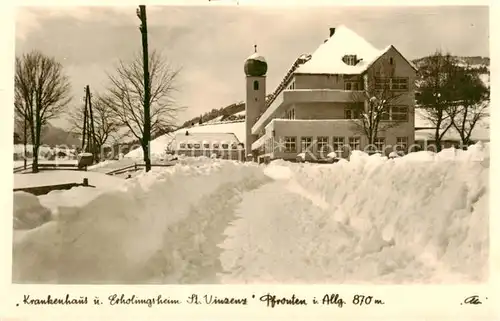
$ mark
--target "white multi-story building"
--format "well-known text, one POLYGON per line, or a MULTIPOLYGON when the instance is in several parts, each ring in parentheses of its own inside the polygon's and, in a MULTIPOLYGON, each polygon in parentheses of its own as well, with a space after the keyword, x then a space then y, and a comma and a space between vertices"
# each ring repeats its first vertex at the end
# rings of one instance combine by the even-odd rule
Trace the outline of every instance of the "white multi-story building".
POLYGON ((360 125, 359 117, 369 106, 370 90, 387 91, 395 98, 387 107, 387 111, 380 122, 380 128, 373 142, 377 149, 383 150, 385 146, 398 146, 404 150, 414 143, 415 132, 414 117, 415 97, 413 88, 417 69, 392 45, 380 50, 375 48, 364 39, 344 26, 330 29, 330 37, 312 54, 299 57, 270 98, 266 100, 266 79, 267 65, 265 59, 256 52, 245 61, 246 85, 246 137, 245 146, 247 155, 251 153, 254 159, 264 157, 269 158, 295 159, 300 152, 306 150, 320 158, 334 151, 342 155, 348 155, 350 149, 364 149, 369 142, 360 125))

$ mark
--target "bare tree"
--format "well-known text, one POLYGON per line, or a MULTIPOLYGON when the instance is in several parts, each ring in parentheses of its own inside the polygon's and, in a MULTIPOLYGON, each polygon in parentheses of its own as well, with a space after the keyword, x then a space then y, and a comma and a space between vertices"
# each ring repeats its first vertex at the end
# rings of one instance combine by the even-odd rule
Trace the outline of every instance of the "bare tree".
POLYGON ((441 151, 441 142, 444 136, 453 125, 453 121, 458 111, 456 107, 457 101, 457 77, 459 73, 459 69, 455 58, 448 54, 443 55, 440 51, 436 51, 433 55, 424 58, 422 64, 419 69, 420 77, 418 81, 418 90, 417 101, 418 107, 424 110, 424 117, 431 123, 435 130, 434 137, 434 141, 436 145, 437 151, 441 151))
MULTIPOLYGON (((95 136, 96 150, 99 150, 118 132, 119 128, 118 122, 114 117, 113 110, 107 105, 105 100, 102 97, 98 96, 92 99, 92 105, 94 124, 94 132, 95 136)), ((71 112, 68 119, 71 125, 71 132, 77 136, 83 139, 84 111, 82 106, 82 109, 76 109, 71 112)))
MULTIPOLYGON (((110 86, 107 93, 103 98, 103 101, 110 109, 119 126, 127 128, 130 134, 137 138, 142 147, 145 158, 147 155, 149 142, 144 139, 144 126, 145 122, 144 111, 144 94, 145 92, 144 83, 143 59, 142 55, 136 55, 132 61, 128 62, 120 61, 118 66, 114 75, 108 75, 110 82, 110 86)), ((164 128, 172 126, 178 113, 183 109, 174 103, 173 95, 177 90, 176 81, 181 69, 174 69, 161 55, 154 51, 149 58, 149 69, 150 81, 149 85, 151 89, 150 102, 151 132, 157 132, 164 128)))
POLYGON ((71 99, 69 95, 71 87, 67 76, 63 74, 63 66, 53 58, 46 56, 38 51, 33 51, 20 57, 16 57, 15 68, 15 100, 14 105, 16 113, 19 117, 26 120, 27 127, 33 148, 33 161, 32 170, 34 173, 38 172, 38 153, 41 142, 42 127, 46 126, 48 121, 60 115, 71 99))
POLYGON ((463 146, 468 146, 471 142, 471 136, 474 129, 479 121, 489 115, 488 111, 490 91, 480 78, 478 74, 474 72, 468 66, 460 71, 460 76, 457 77, 456 84, 457 103, 450 106, 449 113, 452 125, 457 131, 460 136, 463 146))
MULTIPOLYGON (((395 85, 391 79, 392 75, 390 69, 382 65, 368 71, 364 77, 358 76, 345 81, 353 81, 351 85, 357 84, 353 89, 351 100, 352 109, 350 111, 351 115, 346 115, 346 118, 352 119, 354 130, 366 137, 369 145, 373 146, 380 133, 385 131, 398 125, 402 122, 406 122, 409 112, 408 107, 401 106, 397 106, 404 92, 409 90, 410 84, 406 83, 395 85), (402 108, 406 110, 406 117, 400 117, 392 116, 391 108, 402 108)), ((404 115, 404 112, 397 115, 404 115)))

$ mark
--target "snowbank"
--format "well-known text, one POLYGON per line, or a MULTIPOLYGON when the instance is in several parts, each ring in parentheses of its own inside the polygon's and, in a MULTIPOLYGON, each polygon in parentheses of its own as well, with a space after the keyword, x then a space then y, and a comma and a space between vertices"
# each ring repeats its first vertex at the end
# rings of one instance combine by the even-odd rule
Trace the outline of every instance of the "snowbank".
POLYGON ((51 213, 49 209, 41 205, 39 199, 34 195, 24 192, 14 192, 13 207, 14 229, 17 230, 23 230, 32 229, 42 225, 47 222, 51 220, 51 213))
POLYGON ((210 271, 210 267, 217 268, 219 251, 216 247, 223 229, 233 217, 233 208, 239 202, 244 191, 252 189, 270 180, 263 174, 260 166, 253 164, 239 164, 229 161, 204 159, 185 159, 181 163, 161 171, 141 174, 136 178, 124 181, 123 189, 104 192, 85 205, 59 209, 59 214, 55 220, 27 232, 15 235, 13 249, 13 282, 58 283, 157 283, 200 281, 204 282, 216 273, 210 271))
POLYGON ((26 231, 14 231, 13 258, 13 282, 18 283, 268 283, 347 283, 468 282, 485 280, 488 276, 488 205, 489 145, 478 144, 467 151, 445 150, 439 154, 421 152, 395 159, 355 152, 350 159, 327 165, 303 164, 275 161, 268 166, 206 158, 181 158, 175 166, 155 169, 131 179, 116 181, 96 195, 83 195, 77 188, 40 198, 41 204, 53 209, 56 197, 66 200, 52 221, 26 231))
POLYGON ((488 276, 488 207, 489 191, 488 186, 489 164, 488 146, 478 144, 467 151, 445 150, 437 155, 422 152, 392 160, 376 155, 371 156, 361 153, 354 153, 349 162, 343 161, 333 165, 292 164, 281 161, 272 162, 265 172, 277 181, 247 194, 237 210, 238 219, 225 231, 228 237, 221 246, 224 250, 220 257, 224 272, 220 277, 222 283, 372 283, 467 282, 484 281, 488 276))

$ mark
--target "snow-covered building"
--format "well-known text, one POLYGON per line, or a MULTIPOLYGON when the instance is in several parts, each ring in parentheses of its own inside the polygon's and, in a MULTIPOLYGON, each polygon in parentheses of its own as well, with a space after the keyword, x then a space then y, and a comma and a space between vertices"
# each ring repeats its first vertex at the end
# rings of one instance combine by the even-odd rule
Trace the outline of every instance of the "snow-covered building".
POLYGON ((188 128, 182 132, 177 132, 171 142, 169 148, 173 152, 179 155, 198 157, 198 156, 215 157, 224 159, 243 160, 244 156, 243 144, 242 144, 234 133, 206 132, 191 132, 188 128))
POLYGON ((376 142, 377 147, 392 145, 406 149, 414 143, 415 134, 414 117, 414 90, 413 86, 417 68, 409 61, 392 45, 380 50, 343 25, 337 28, 330 28, 330 37, 312 54, 299 57, 270 98, 266 100, 266 80, 267 64, 264 58, 256 52, 245 61, 246 86, 246 133, 245 146, 247 155, 251 153, 254 159, 264 157, 272 158, 295 159, 298 153, 307 148, 309 152, 319 157, 326 155, 332 151, 339 151, 343 154, 350 149, 364 149, 369 142, 354 122, 360 115, 355 111, 368 104, 365 87, 372 85, 387 88, 392 92, 397 92, 399 98, 397 104, 390 106, 385 122, 395 123, 379 133, 376 142))

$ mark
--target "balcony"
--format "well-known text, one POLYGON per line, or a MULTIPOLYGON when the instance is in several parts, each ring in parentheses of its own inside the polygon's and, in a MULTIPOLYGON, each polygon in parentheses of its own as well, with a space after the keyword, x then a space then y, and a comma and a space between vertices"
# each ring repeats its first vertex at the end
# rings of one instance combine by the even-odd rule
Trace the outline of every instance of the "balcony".
POLYGON ((257 134, 278 114, 287 106, 292 104, 309 103, 347 102, 353 102, 353 95, 359 95, 363 93, 363 91, 350 91, 334 89, 296 89, 294 90, 285 90, 281 92, 258 120, 252 128, 252 134, 257 134))

